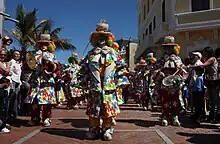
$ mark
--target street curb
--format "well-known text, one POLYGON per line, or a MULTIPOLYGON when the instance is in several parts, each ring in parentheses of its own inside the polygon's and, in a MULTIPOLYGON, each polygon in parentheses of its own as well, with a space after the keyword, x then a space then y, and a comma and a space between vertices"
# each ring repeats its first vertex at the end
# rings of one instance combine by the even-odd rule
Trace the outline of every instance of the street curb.
POLYGON ((158 129, 155 129, 155 131, 163 140, 166 144, 175 144, 169 139, 170 138, 166 136, 163 132, 158 129))
POLYGON ((37 134, 42 130, 40 129, 39 129, 32 131, 32 132, 20 139, 13 143, 14 144, 21 144, 28 140, 37 134))

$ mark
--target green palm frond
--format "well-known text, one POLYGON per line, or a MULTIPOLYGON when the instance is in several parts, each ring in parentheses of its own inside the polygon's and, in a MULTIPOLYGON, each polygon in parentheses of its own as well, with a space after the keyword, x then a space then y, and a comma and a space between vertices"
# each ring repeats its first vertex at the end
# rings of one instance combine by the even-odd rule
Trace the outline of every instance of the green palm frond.
POLYGON ((35 32, 39 31, 39 29, 43 27, 46 23, 48 23, 49 20, 41 20, 43 21, 39 21, 41 22, 35 26, 34 30, 35 32))
POLYGON ((25 35, 29 33, 29 32, 34 30, 37 19, 36 13, 37 11, 37 9, 35 9, 31 12, 28 12, 25 16, 24 23, 22 31, 23 31, 22 34, 25 35))
POLYGON ((51 32, 51 36, 54 36, 55 37, 59 35, 63 29, 63 27, 58 27, 60 28, 56 28, 51 32))
POLYGON ((12 29, 12 34, 15 39, 20 42, 21 40, 22 42, 22 34, 20 30, 16 28, 14 29, 12 29))
POLYGON ((63 29, 63 27, 53 28, 54 22, 50 19, 48 20, 44 20, 40 21, 37 25, 37 15, 38 9, 34 9, 33 11, 27 12, 22 4, 18 4, 16 10, 16 18, 19 22, 20 23, 16 23, 16 27, 13 29, 12 29, 11 33, 7 31, 8 34, 10 34, 18 41, 22 48, 22 52, 24 52, 25 53, 28 49, 32 47, 35 48, 36 43, 39 39, 41 34, 45 33, 49 33, 51 35, 51 39, 54 41, 57 48, 57 50, 75 50, 76 48, 75 46, 71 44, 69 39, 61 38, 60 35, 63 29))
POLYGON ((24 23, 25 13, 26 13, 23 5, 22 4, 18 4, 16 10, 16 18, 19 22, 20 23, 16 23, 16 25, 18 28, 22 27, 22 26, 24 23))
POLYGON ((53 25, 53 21, 51 20, 47 20, 47 22, 45 22, 42 26, 40 31, 42 32, 40 33, 50 33, 53 25))

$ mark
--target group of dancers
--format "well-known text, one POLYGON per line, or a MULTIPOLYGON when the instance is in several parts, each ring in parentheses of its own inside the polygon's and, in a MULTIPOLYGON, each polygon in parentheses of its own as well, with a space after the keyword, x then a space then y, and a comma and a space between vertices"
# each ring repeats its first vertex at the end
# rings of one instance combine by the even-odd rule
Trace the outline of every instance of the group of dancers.
POLYGON ((105 140, 111 140, 120 110, 119 105, 123 103, 122 90, 130 85, 132 85, 135 90, 134 96, 137 102, 147 109, 150 101, 155 106, 157 101, 161 101, 162 111, 162 118, 161 123, 164 127, 170 124, 177 126, 181 125, 178 118, 180 109, 182 102, 182 88, 189 74, 186 70, 187 68, 183 63, 179 56, 180 52, 180 46, 175 43, 175 38, 172 36, 166 36, 162 45, 163 55, 160 59, 156 59, 152 53, 147 54, 145 59, 141 58, 140 62, 138 63, 133 77, 133 81, 129 80, 129 72, 126 63, 120 55, 118 50, 119 46, 115 41, 114 35, 109 29, 109 25, 102 19, 96 26, 96 31, 90 35, 90 42, 93 47, 88 53, 84 59, 79 62, 76 54, 69 58, 69 65, 64 71, 60 72, 60 64, 57 60, 54 54, 55 47, 56 47, 49 34, 42 34, 36 46, 37 50, 34 54, 33 60, 29 60, 26 64, 30 68, 27 70, 23 69, 25 74, 22 82, 27 84, 29 88, 28 97, 28 101, 32 104, 31 119, 28 124, 31 126, 38 125, 42 122, 46 127, 51 125, 52 106, 57 104, 57 91, 59 91, 59 86, 57 86, 60 77, 64 77, 64 84, 67 89, 63 90, 72 96, 68 97, 74 101, 74 107, 76 107, 79 102, 76 97, 79 95, 86 95, 87 106, 86 113, 89 119, 90 127, 86 135, 88 139, 94 139, 101 138, 105 140), (40 115, 42 109, 42 116, 40 115))

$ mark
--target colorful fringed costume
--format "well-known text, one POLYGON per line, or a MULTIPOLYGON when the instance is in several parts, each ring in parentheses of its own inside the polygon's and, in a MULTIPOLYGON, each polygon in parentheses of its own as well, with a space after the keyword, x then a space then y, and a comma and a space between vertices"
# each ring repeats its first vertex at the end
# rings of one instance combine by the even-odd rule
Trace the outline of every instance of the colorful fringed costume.
POLYGON ((42 117, 44 126, 50 126, 51 122, 50 117, 51 117, 51 113, 52 105, 56 104, 55 86, 54 73, 57 67, 57 62, 54 54, 50 52, 50 43, 54 43, 50 41, 50 35, 48 34, 42 34, 41 36, 41 40, 38 41, 39 46, 39 50, 37 51, 35 56, 37 65, 36 66, 35 70, 32 75, 30 85, 31 85, 30 98, 30 102, 32 103, 33 107, 32 113, 31 116, 31 120, 29 123, 30 126, 34 125, 38 125, 40 122, 40 114, 41 106, 43 106, 42 117))
POLYGON ((78 63, 78 56, 76 55, 74 55, 70 57, 69 56, 68 61, 69 63, 67 68, 63 71, 68 75, 69 75, 69 81, 66 81, 65 86, 65 90, 67 94, 67 100, 68 100, 67 104, 67 108, 71 108, 78 109, 78 99, 82 94, 81 95, 82 91, 79 87, 78 84, 78 74, 80 70, 80 67, 78 63))
POLYGON ((165 44, 162 45, 165 52, 165 54, 161 61, 161 73, 163 73, 164 77, 160 91, 160 94, 162 98, 162 125, 167 126, 170 122, 174 125, 180 125, 178 118, 180 104, 180 100, 179 99, 181 95, 181 88, 183 81, 181 74, 183 66, 183 64, 180 57, 178 56, 180 48, 176 43, 175 45, 175 40, 173 36, 168 36, 166 37, 165 38, 165 44))
POLYGON ((145 72, 144 76, 146 81, 145 88, 144 104, 147 109, 149 106, 149 102, 151 102, 151 106, 155 105, 155 99, 153 99, 153 95, 154 85, 155 85, 153 80, 152 78, 155 67, 155 64, 157 60, 154 56, 153 53, 148 53, 147 56, 146 60, 147 64, 145 71, 145 72))
POLYGON ((90 42, 94 47, 87 55, 85 59, 86 63, 84 65, 84 70, 86 74, 86 78, 83 79, 89 80, 88 84, 89 93, 87 105, 87 109, 86 113, 89 117, 90 124, 91 126, 87 136, 90 140, 96 138, 100 136, 100 126, 102 131, 102 137, 106 140, 111 140, 113 132, 113 127, 116 123, 115 122, 115 118, 120 112, 117 94, 118 87, 130 84, 126 75, 127 73, 126 68, 125 70, 126 65, 122 58, 121 58, 116 50, 112 48, 112 44, 114 41, 114 37, 112 33, 108 31, 108 25, 102 20, 97 26, 96 31, 91 34, 90 42), (100 124, 100 119, 103 121, 100 124))
POLYGON ((136 102, 144 107, 144 109, 146 109, 145 104, 145 97, 144 99, 145 95, 146 81, 144 74, 145 74, 145 71, 147 64, 146 62, 142 57, 140 61, 137 65, 136 68, 135 80, 134 84, 135 86, 135 98, 136 102))

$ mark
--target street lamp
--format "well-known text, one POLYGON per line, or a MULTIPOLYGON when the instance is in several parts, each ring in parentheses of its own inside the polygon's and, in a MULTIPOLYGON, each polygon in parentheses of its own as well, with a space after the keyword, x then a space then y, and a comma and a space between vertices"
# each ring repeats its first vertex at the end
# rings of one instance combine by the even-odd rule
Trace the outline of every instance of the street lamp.
MULTIPOLYGON (((4 20, 8 20, 13 22, 18 23, 19 21, 15 19, 11 18, 11 16, 9 14, 5 13, 5 0, 0 0, 0 34, 3 35, 3 33, 4 29, 3 31, 4 27, 3 29, 4 20)), ((0 41, 0 49, 2 44, 0 41)))
POLYGON ((5 17, 5 20, 7 20, 17 23, 19 23, 19 21, 10 17, 5 17))
POLYGON ((10 15, 5 13, 2 11, 1 13, 0 11, 0 15, 1 15, 5 17, 10 17, 10 15))
POLYGON ((5 20, 14 21, 12 22, 19 23, 19 21, 15 19, 11 18, 12 17, 8 14, 3 12, 0 12, 0 15, 4 17, 5 20))

